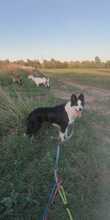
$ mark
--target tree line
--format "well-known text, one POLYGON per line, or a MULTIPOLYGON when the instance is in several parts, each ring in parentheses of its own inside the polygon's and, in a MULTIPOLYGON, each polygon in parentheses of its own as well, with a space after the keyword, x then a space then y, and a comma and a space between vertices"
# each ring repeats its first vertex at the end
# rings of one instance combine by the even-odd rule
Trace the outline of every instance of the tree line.
POLYGON ((36 68, 110 68, 110 60, 108 60, 104 62, 99 58, 101 57, 96 56, 94 59, 94 60, 75 61, 74 60, 72 61, 62 61, 54 59, 53 58, 49 60, 44 59, 42 62, 37 59, 33 60, 29 59, 25 60, 27 61, 21 60, 12 61, 8 60, 0 60, 0 66, 10 64, 10 63, 12 64, 16 64, 24 66, 30 66, 36 68))

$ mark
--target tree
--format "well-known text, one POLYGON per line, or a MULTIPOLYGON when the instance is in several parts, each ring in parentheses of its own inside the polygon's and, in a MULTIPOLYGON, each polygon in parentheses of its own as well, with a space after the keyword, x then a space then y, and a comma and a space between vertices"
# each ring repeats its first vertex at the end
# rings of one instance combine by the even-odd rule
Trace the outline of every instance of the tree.
POLYGON ((100 62, 101 64, 101 60, 100 57, 96 56, 95 59, 95 63, 99 64, 100 62))
POLYGON ((110 68, 110 60, 108 60, 107 62, 106 60, 105 67, 110 68))

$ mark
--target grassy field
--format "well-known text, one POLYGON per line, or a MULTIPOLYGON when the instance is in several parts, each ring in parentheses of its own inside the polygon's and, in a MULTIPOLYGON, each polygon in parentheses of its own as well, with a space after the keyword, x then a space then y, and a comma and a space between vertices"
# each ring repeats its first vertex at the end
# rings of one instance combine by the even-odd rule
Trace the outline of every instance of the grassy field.
MULTIPOLYGON (((50 76, 50 81, 51 85, 50 89, 46 88, 37 88, 31 81, 27 79, 27 72, 22 70, 19 73, 23 80, 23 85, 18 85, 12 82, 11 75, 6 72, 0 72, 0 168, 0 220, 40 220, 48 198, 48 194, 53 180, 53 170, 55 153, 57 142, 57 130, 45 124, 33 142, 27 137, 24 137, 26 118, 29 112, 34 108, 40 106, 52 106, 66 101, 70 97, 71 93, 77 93, 84 92, 86 100, 85 110, 82 118, 77 120, 75 124, 74 135, 71 140, 62 146, 60 162, 60 173, 63 179, 63 183, 72 212, 75 220, 110 220, 110 213, 109 209, 110 205, 110 151, 109 147, 110 143, 110 134, 109 136, 110 124, 110 70, 102 69, 83 69, 58 70, 45 70, 46 75, 50 76)), ((68 218, 59 196, 58 196, 55 203, 49 213, 49 220, 67 220, 68 218)))

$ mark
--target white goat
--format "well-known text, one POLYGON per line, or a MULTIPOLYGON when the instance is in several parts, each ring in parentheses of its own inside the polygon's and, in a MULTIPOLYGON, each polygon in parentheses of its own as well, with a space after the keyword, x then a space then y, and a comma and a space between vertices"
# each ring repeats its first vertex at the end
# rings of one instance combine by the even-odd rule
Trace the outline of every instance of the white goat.
POLYGON ((36 77, 32 75, 29 75, 28 78, 32 80, 37 86, 44 85, 45 87, 49 87, 50 86, 49 83, 49 78, 43 77, 36 77))

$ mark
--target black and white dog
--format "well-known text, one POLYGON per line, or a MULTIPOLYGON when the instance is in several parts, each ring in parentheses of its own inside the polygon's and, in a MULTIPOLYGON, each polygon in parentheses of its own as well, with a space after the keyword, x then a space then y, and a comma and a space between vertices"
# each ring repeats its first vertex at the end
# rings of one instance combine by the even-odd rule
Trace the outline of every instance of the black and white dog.
POLYGON ((47 121, 48 122, 52 124, 54 126, 58 127, 59 131, 59 135, 60 139, 62 142, 72 137, 72 131, 70 135, 68 133, 69 126, 72 125, 77 117, 80 117, 84 107, 84 96, 85 95, 81 94, 77 97, 76 95, 72 94, 70 101, 69 100, 66 104, 62 104, 54 107, 44 107, 38 108, 32 111, 29 115, 27 119, 27 127, 26 134, 30 136, 31 136, 37 133, 37 132, 41 127, 42 123, 47 121))

